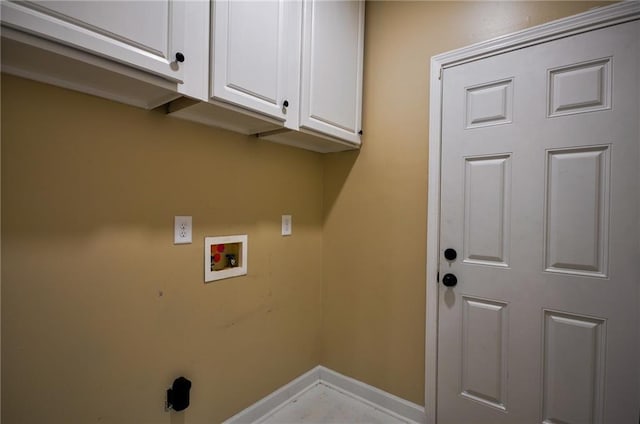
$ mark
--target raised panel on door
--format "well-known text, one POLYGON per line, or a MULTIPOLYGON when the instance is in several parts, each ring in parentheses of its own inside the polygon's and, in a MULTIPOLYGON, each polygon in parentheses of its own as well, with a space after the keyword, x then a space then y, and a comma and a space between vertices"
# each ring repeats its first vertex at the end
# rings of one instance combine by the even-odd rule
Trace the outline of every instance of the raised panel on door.
POLYGON ((593 423, 602 422, 603 418, 604 393, 605 347, 606 331, 605 320, 595 318, 572 315, 553 311, 544 311, 544 332, 543 343, 544 347, 543 402, 543 424, 564 423, 593 423))
POLYGON ((301 108, 300 126, 355 143, 360 144, 362 89, 363 46, 364 26, 364 1, 351 0, 341 1, 309 0, 304 2, 301 108))
POLYGON ((507 304, 502 302, 468 297, 462 297, 462 365, 460 395, 469 399, 502 411, 506 410, 507 342, 507 304))
POLYGON ((588 275, 596 277, 607 277, 609 209, 610 198, 609 181, 609 163, 610 157, 609 146, 596 146, 592 147, 552 150, 547 151, 547 171, 546 194, 545 269, 550 272, 559 272, 578 275, 588 275))
POLYGON ((155 0, 149 1, 2 1, 2 23, 17 29, 152 73, 172 81, 182 82, 183 76, 183 68, 188 62, 188 57, 182 63, 176 62, 176 53, 182 53, 184 45, 184 33, 187 28, 184 2, 172 0, 155 0))
POLYGON ((288 81, 291 56, 295 56, 295 45, 291 41, 296 39, 296 22, 300 21, 300 7, 296 3, 283 0, 249 1, 230 1, 224 0, 213 2, 213 36, 211 97, 264 114, 283 121, 292 113, 294 104, 297 100, 297 96, 286 96, 287 93, 293 94, 288 81), (289 106, 285 108, 285 100, 289 106))
POLYGON ((472 263, 508 267, 509 249, 510 213, 510 155, 505 155, 470 157, 465 158, 464 205, 464 222, 463 259, 465 263, 472 263))

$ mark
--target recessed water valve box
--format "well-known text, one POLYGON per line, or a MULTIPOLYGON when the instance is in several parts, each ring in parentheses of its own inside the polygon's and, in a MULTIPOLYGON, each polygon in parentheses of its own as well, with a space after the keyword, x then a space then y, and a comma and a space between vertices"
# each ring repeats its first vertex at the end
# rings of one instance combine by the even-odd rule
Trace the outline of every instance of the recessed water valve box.
POLYGON ((247 263, 248 241, 247 235, 236 235, 232 236, 206 237, 204 249, 205 277, 205 282, 209 282, 227 278, 235 277, 247 274, 247 263))

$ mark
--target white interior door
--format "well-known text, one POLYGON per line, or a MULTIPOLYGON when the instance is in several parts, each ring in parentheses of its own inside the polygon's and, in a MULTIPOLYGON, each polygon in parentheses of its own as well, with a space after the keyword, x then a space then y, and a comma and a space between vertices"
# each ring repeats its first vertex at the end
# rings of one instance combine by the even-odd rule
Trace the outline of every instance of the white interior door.
POLYGON ((439 274, 437 419, 439 423, 639 423, 639 345, 640 217, 640 108, 640 21, 636 21, 561 39, 444 70, 443 79, 440 242, 441 253, 439 274), (458 257, 449 261, 444 256, 446 248, 455 249, 458 257))
MULTIPOLYGON (((173 81, 183 81, 183 64, 176 62, 176 54, 184 51, 184 34, 187 27, 184 2, 172 0, 130 1, 97 1, 93 0, 75 1, 2 1, 2 18, 3 24, 125 64, 163 77, 173 81)), ((183 58, 186 63, 190 58, 183 58)))

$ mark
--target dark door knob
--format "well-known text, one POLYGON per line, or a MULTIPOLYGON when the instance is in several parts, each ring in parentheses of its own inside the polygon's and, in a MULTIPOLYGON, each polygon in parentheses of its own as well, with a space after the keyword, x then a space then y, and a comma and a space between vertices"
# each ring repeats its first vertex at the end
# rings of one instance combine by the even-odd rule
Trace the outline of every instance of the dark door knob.
POLYGON ((175 56, 176 62, 180 62, 180 63, 184 62, 185 58, 184 54, 180 52, 177 52, 175 56))
POLYGON ((456 259, 457 255, 457 251, 451 248, 447 248, 444 252, 444 255, 447 260, 452 261, 456 259))
POLYGON ((449 274, 445 274, 442 280, 443 284, 448 287, 452 287, 456 286, 457 282, 457 279, 455 275, 448 273, 449 274))
POLYGON ((285 108, 289 106, 289 104, 288 100, 284 100, 283 104, 283 108, 284 106, 285 108))

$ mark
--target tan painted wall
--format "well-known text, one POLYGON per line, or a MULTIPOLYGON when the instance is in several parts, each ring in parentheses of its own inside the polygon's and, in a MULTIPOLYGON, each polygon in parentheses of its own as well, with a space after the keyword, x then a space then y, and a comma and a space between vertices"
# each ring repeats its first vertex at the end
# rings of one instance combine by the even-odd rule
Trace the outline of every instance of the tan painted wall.
POLYGON ((175 424, 219 422, 320 363, 322 177, 322 156, 174 119, 89 96, 2 75, 2 420, 4 424, 51 423, 175 424), (227 235, 247 232, 249 239, 249 276, 203 284, 203 238, 207 235, 227 235), (179 415, 163 412, 164 391, 179 374, 193 380, 191 407, 179 415), (194 244, 173 246, 173 215, 193 215, 194 244), (280 237, 280 214, 292 213, 294 236, 280 237))
POLYGON ((325 208, 323 240, 324 261, 322 359, 324 365, 419 404, 424 404, 424 344, 428 136, 429 60, 433 55, 586 10, 603 3, 579 2, 405 2, 373 1, 366 4, 365 72, 363 130, 363 147, 359 153, 340 153, 326 156, 324 196, 325 208))
POLYGON ((4 423, 154 423, 185 424, 221 421, 319 363, 422 405, 423 401, 428 98, 429 56, 599 5, 581 2, 464 3, 458 2, 367 2, 365 69, 364 146, 360 152, 321 155, 258 141, 91 97, 7 76, 2 76, 2 324, 2 417, 4 423), (203 236, 249 234, 249 276, 203 284, 203 236), (164 389, 181 373, 194 381, 191 407, 181 415, 162 412, 164 389), (172 245, 173 215, 193 215, 195 244, 184 246, 172 245), (281 213, 294 214, 294 237, 281 238, 278 231, 281 213))

